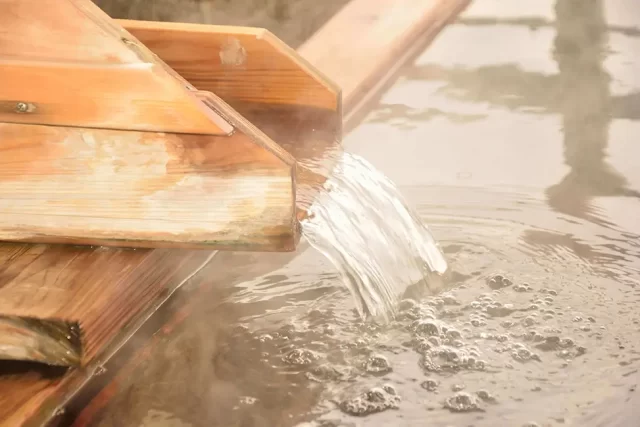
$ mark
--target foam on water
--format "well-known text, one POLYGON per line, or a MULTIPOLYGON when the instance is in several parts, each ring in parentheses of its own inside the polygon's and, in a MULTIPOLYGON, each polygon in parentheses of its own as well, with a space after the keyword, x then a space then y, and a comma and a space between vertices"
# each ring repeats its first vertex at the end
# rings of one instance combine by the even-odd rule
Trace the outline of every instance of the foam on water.
POLYGON ((396 187, 389 179, 361 157, 344 152, 316 201, 309 210, 309 217, 302 222, 302 232, 310 244, 326 256, 339 270, 345 283, 354 297, 356 306, 361 315, 381 316, 387 318, 394 312, 397 300, 408 286, 422 281, 428 285, 430 275, 445 273, 448 264, 429 229, 407 205, 396 187))

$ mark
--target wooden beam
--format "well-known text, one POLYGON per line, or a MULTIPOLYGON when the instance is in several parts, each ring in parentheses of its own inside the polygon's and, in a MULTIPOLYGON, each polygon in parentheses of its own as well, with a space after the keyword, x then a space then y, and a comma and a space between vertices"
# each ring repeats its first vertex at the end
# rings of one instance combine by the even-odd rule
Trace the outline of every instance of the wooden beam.
MULTIPOLYGON (((243 123, 237 123, 236 132, 230 136, 192 135, 85 129, 0 123, 0 239, 25 242, 90 244, 107 246, 186 248, 204 248, 273 251, 293 250, 299 239, 295 216, 295 160, 269 140, 242 128, 243 123)), ((10 304, 4 299, 0 304, 0 313, 12 315, 10 304)), ((33 304, 34 316, 42 306, 33 304)))
MULTIPOLYGON (((158 329, 156 336, 140 348, 140 340, 150 339, 146 335, 130 341, 131 336, 178 286, 191 278, 198 283, 198 291, 194 298, 204 298, 215 289, 214 267, 225 263, 210 265, 211 252, 203 251, 136 250, 76 248, 34 245, 0 245, 0 255, 6 250, 0 269, 15 268, 9 278, 27 289, 41 288, 47 284, 53 288, 63 281, 75 281, 89 285, 96 291, 109 284, 118 283, 112 298, 128 302, 134 292, 145 300, 132 301, 130 308, 121 310, 114 304, 110 306, 114 312, 101 316, 96 313, 90 330, 99 331, 94 336, 85 368, 72 371, 61 377, 43 376, 33 373, 0 377, 0 426, 37 425, 55 420, 82 426, 91 425, 108 406, 111 395, 134 378, 136 366, 142 363, 153 363, 153 356, 168 333, 175 330, 192 309, 190 302, 181 305, 169 320, 160 316, 148 324, 168 325, 158 329), (84 394, 81 400, 88 404, 74 410, 68 405, 73 398, 82 394, 91 378, 98 382, 106 381, 109 385, 95 396, 84 394), (123 366, 107 363, 126 341, 136 356, 123 366), (104 365, 108 367, 106 373, 93 378, 96 369, 104 365), (139 311, 132 314, 134 305, 139 311), (63 414, 59 408, 67 408, 63 414)), ((367 98, 366 90, 356 90, 358 85, 347 85, 339 80, 343 71, 354 69, 363 53, 359 45, 339 34, 362 34, 372 38, 372 43, 380 43, 379 59, 386 58, 385 47, 398 45, 388 40, 404 33, 419 34, 428 31, 421 26, 432 26, 431 31, 441 28, 444 22, 422 19, 445 5, 456 5, 449 10, 449 20, 469 1, 455 0, 420 1, 421 9, 415 9, 412 23, 388 21, 389 29, 377 25, 395 4, 410 5, 410 0, 394 2, 353 0, 349 7, 358 9, 369 18, 353 21, 343 18, 349 9, 340 12, 299 51, 313 64, 344 87, 343 96, 353 99, 345 110, 347 116, 367 105, 357 102, 367 98), (338 50, 335 57, 321 55, 327 43, 334 43, 338 50), (338 37, 342 38, 343 44, 332 42, 338 37), (339 70, 333 76, 330 70, 339 70), (340 27, 333 22, 342 22, 340 27)), ((274 268, 273 261, 257 254, 251 255, 233 254, 239 265, 257 275, 274 268)), ((373 82, 377 78, 390 79, 382 66, 373 66, 360 77, 373 82)), ((423 41, 404 37, 405 49, 423 41)), ((376 56, 367 48, 368 55, 375 60, 376 56)), ((4 280, 5 275, 0 274, 0 281, 4 280)))

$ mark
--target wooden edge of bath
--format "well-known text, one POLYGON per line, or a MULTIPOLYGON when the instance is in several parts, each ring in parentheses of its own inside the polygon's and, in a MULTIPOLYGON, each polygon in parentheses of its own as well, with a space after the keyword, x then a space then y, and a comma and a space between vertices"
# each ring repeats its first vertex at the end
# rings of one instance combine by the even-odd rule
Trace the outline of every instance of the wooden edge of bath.
MULTIPOLYGON (((45 377, 36 375, 0 376, 0 408, 5 408, 0 415, 0 426, 39 425, 56 422, 63 418, 67 424, 76 420, 76 426, 88 426, 117 390, 119 381, 125 381, 135 365, 152 356, 157 340, 176 327, 191 311, 189 301, 168 319, 161 316, 155 321, 167 327, 155 328, 149 334, 159 331, 155 338, 140 347, 139 339, 149 340, 147 335, 130 339, 135 331, 165 302, 171 292, 190 279, 197 280, 198 296, 203 298, 214 286, 208 276, 216 272, 202 270, 214 254, 208 251, 178 250, 136 250, 63 247, 40 245, 0 244, 0 256, 4 261, 4 275, 24 283, 24 293, 31 292, 32 283, 39 281, 44 286, 51 286, 64 281, 91 283, 98 299, 107 300, 115 298, 138 310, 140 314, 137 320, 128 322, 113 314, 128 310, 110 305, 102 306, 104 318, 111 319, 108 325, 97 322, 91 327, 96 332, 95 339, 88 349, 92 362, 82 369, 61 377, 45 377), (109 365, 109 360, 117 360, 114 356, 127 342, 135 351, 132 359, 109 365), (68 405, 80 395, 84 405, 73 410, 68 405), (106 373, 93 377, 105 363, 108 367, 106 373), (99 384, 92 387, 92 377, 99 384), (13 390, 7 394, 1 390, 13 390), (19 386, 21 393, 15 393, 19 386), (66 407, 66 413, 59 410, 66 407)), ((367 36, 367 25, 376 25, 377 20, 350 22, 343 17, 351 10, 344 8, 297 52, 340 85, 346 85, 340 79, 341 73, 352 68, 347 66, 362 54, 355 44, 336 45, 342 51, 351 49, 351 58, 346 52, 334 58, 325 56, 324 44, 334 43, 341 33, 333 34, 327 28, 336 27, 346 35, 355 24, 367 36)), ((357 4, 362 11, 368 9, 377 16, 383 15, 385 9, 404 2, 354 0, 347 7, 357 4)), ((357 99, 355 85, 343 87, 343 97, 357 99)), ((361 78, 381 73, 386 74, 382 67, 372 66, 361 78)), ((382 49, 390 44, 386 35, 374 38, 382 49)), ((358 108, 354 100, 345 109, 345 114, 350 114, 358 108)), ((430 8, 437 9, 449 0, 441 0, 432 4, 430 8)), ((366 91, 360 90, 360 99, 366 98, 366 91)), ((459 8, 466 0, 455 0, 459 8)), ((451 10, 449 20, 457 12, 451 10)), ((407 49, 412 41, 406 39, 407 49)), ((404 34, 401 27, 399 33, 404 34)))

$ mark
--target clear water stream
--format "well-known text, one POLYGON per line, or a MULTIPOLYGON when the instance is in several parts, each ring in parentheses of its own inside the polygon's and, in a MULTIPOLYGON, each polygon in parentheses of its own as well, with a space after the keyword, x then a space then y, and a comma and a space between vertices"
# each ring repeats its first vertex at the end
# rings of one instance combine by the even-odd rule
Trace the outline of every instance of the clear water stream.
POLYGON ((381 318, 388 320, 395 315, 397 302, 408 286, 419 283, 428 288, 430 280, 435 280, 447 271, 447 264, 439 246, 428 228, 406 203, 394 184, 362 157, 344 153, 336 164, 332 174, 309 211, 309 216, 301 223, 303 235, 310 244, 326 256, 339 271, 345 284, 353 295, 356 308, 361 315, 381 318))

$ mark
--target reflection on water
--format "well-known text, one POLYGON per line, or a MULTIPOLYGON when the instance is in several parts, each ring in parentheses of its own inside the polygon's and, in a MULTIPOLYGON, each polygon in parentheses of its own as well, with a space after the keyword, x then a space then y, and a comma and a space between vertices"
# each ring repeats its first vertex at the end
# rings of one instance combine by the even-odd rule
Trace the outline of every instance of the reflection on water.
MULTIPOLYGON (((621 28, 629 23, 612 22, 610 16, 639 14, 636 0, 522 0, 516 10, 497 0, 477 0, 460 22, 449 27, 384 97, 369 119, 346 139, 347 148, 367 159, 393 180, 440 241, 451 271, 441 292, 430 296, 422 286, 409 289, 395 320, 386 324, 361 321, 334 267, 310 249, 294 254, 218 254, 199 282, 184 290, 193 314, 172 331, 158 331, 152 354, 128 363, 109 392, 118 391, 106 406, 95 405, 81 415, 101 426, 144 425, 150 418, 168 420, 156 425, 227 426, 496 426, 624 426, 637 424, 637 386, 640 361, 640 224, 637 220, 640 184, 639 107, 640 80, 632 42, 621 44, 621 28), (529 26, 533 19, 545 25, 529 26)), ((639 37, 629 30, 623 37, 639 37)))
POLYGON ((627 196, 640 197, 640 192, 628 188, 626 180, 607 163, 605 152, 608 140, 612 104, 609 89, 610 77, 603 66, 607 43, 606 23, 601 2, 595 2, 588 7, 583 7, 584 2, 573 0, 558 1, 556 8, 557 31, 553 52, 559 66, 559 84, 563 89, 560 105, 563 121, 565 161, 571 170, 560 183, 549 188, 547 194, 551 206, 558 211, 580 217, 587 217, 594 222, 599 219, 589 201, 595 196, 627 196))

